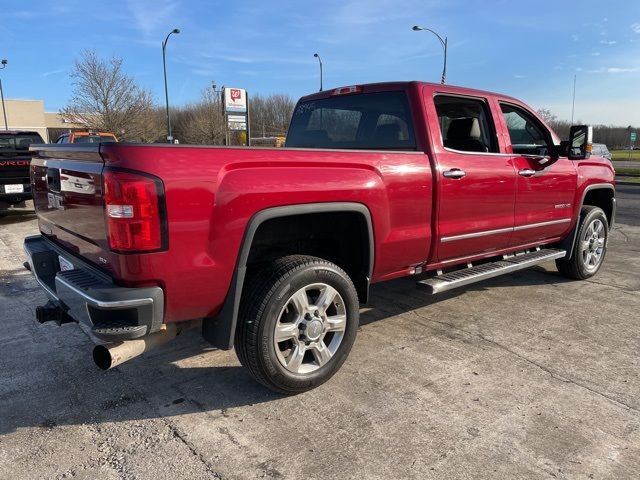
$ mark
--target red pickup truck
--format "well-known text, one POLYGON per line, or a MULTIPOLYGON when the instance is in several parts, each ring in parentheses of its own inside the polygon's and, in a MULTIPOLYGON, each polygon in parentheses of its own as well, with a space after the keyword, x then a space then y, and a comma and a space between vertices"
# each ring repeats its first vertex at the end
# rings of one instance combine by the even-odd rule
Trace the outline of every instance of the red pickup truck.
POLYGON ((94 361, 105 370, 172 338, 184 329, 200 324, 205 338, 220 349, 235 348, 241 362, 261 384, 288 395, 313 388, 330 378, 346 359, 356 335, 360 304, 367 302, 369 284, 413 275, 428 295, 554 259, 561 274, 578 280, 593 276, 602 265, 615 212, 614 171, 608 160, 590 154, 591 127, 572 126, 570 140, 562 142, 534 111, 515 98, 477 90, 417 82, 398 82, 343 87, 303 97, 293 111, 285 149, 118 144, 33 146, 32 187, 41 235, 25 239, 26 266, 33 272, 51 300, 37 309, 38 321, 83 322, 103 344, 94 348, 94 361))

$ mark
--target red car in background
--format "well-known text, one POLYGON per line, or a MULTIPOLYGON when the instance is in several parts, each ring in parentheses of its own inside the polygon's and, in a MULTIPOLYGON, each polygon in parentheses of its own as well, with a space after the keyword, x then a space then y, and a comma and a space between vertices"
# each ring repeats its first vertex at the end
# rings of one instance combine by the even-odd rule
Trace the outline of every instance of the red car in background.
POLYGON ((59 136, 55 143, 58 144, 82 143, 118 142, 118 141, 114 134, 106 132, 70 132, 59 136))

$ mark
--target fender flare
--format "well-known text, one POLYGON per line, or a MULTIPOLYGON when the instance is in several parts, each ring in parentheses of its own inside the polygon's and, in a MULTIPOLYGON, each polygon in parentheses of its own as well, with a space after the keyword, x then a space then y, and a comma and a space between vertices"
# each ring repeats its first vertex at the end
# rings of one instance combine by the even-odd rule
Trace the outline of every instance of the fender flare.
POLYGON ((597 183, 595 184, 589 185, 584 189, 579 207, 577 210, 577 215, 578 217, 574 226, 567 237, 558 244, 558 247, 567 251, 567 255, 564 259, 568 260, 572 258, 575 245, 575 241, 579 227, 580 219, 580 212, 584 204, 586 196, 589 191, 601 189, 608 189, 613 192, 612 201, 612 213, 609 228, 612 228, 615 220, 616 210, 615 185, 607 183, 597 183))
POLYGON ((290 205, 264 209, 254 214, 247 224, 240 248, 229 290, 222 308, 216 317, 206 318, 203 321, 202 333, 204 338, 215 347, 226 350, 233 348, 236 327, 243 287, 247 269, 246 265, 253 240, 258 229, 264 222, 276 218, 305 214, 340 212, 354 212, 360 214, 364 217, 367 226, 369 245, 369 263, 366 289, 367 293, 372 276, 375 258, 375 248, 372 219, 369 209, 363 204, 352 202, 330 202, 326 203, 317 203, 290 205))

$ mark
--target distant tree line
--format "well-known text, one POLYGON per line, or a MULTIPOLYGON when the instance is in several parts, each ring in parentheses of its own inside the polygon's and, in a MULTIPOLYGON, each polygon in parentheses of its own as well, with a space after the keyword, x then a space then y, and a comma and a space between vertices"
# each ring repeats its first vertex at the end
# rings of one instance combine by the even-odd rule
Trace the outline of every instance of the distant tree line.
MULTIPOLYGON (((594 143, 601 143, 607 145, 610 150, 621 149, 629 146, 629 135, 630 131, 637 131, 638 129, 632 126, 625 127, 599 124, 593 126, 594 143)), ((563 140, 569 138, 569 134, 571 122, 565 120, 561 120, 548 109, 538 109, 538 113, 547 123, 563 140)))
MULTIPOLYGON (((123 59, 116 57, 106 60, 98 57, 94 51, 85 51, 75 63, 71 73, 73 84, 73 95, 67 106, 60 111, 61 115, 85 125, 91 130, 113 132, 122 141, 142 142, 149 143, 166 141, 166 114, 165 107, 154 102, 151 93, 138 86, 134 79, 122 70, 123 59)), ((180 143, 195 144, 222 145, 227 139, 232 144, 243 143, 240 132, 226 132, 221 93, 210 88, 202 90, 198 101, 183 106, 171 108, 172 134, 180 143)), ((251 137, 285 136, 295 103, 293 98, 285 94, 249 95, 250 121, 251 137)))

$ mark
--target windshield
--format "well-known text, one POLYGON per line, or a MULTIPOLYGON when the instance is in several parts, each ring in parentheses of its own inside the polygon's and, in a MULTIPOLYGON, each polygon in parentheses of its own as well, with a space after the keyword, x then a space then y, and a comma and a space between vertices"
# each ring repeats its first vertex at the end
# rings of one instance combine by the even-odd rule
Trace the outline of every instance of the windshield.
POLYGON ((110 135, 105 136, 93 135, 88 135, 84 136, 75 136, 74 143, 89 143, 110 142, 115 142, 115 138, 110 135))
POLYGON ((7 151, 22 150, 27 151, 32 143, 44 143, 42 139, 39 135, 35 134, 13 135, 6 135, 0 134, 0 150, 7 151))
POLYGON ((394 91, 352 95, 344 95, 299 103, 294 111, 286 142, 286 147, 342 149, 415 150, 416 146, 410 111, 406 95, 403 91, 394 91))

